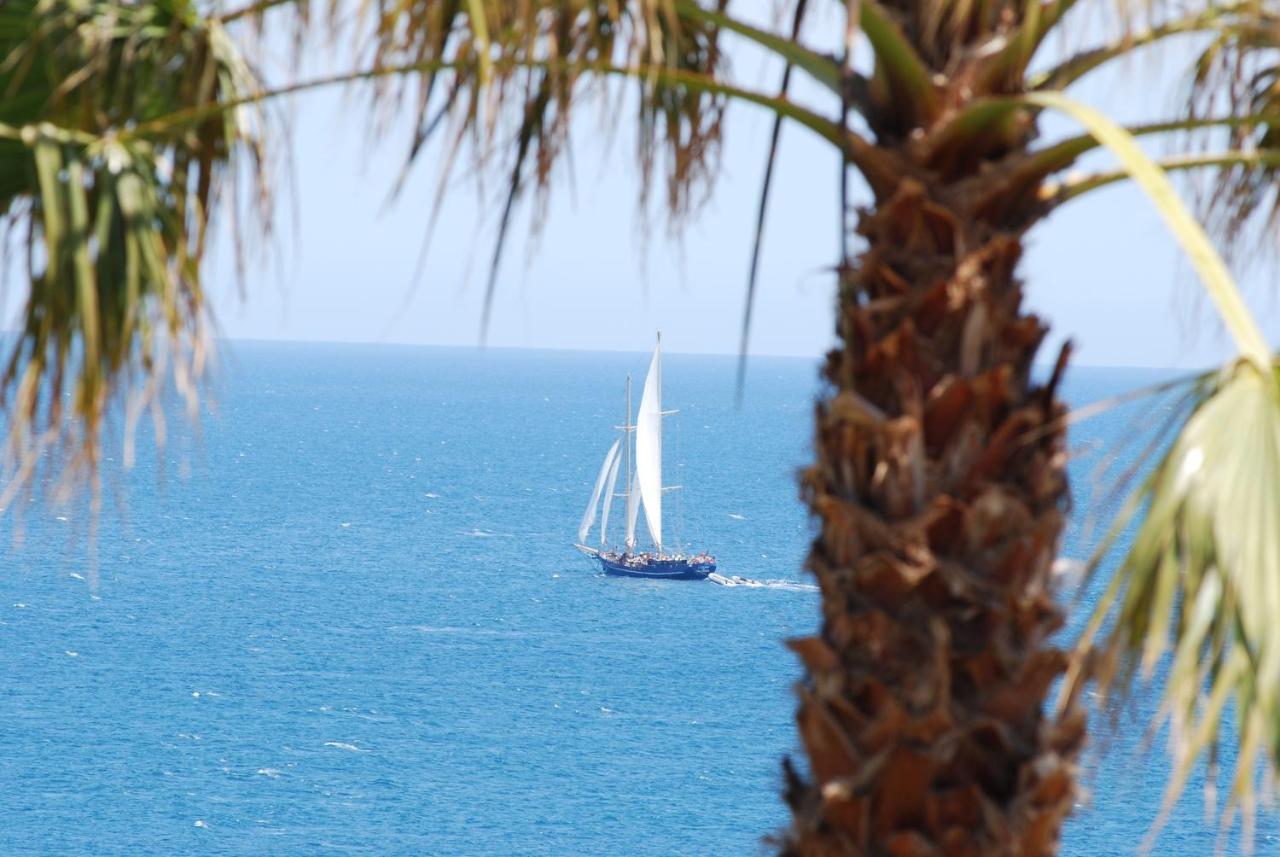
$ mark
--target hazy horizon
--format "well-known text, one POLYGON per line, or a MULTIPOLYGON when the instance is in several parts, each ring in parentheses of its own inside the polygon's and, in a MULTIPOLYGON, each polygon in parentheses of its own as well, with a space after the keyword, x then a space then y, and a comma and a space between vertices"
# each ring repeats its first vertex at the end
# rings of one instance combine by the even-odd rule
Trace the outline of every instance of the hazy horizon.
MULTIPOLYGON (((364 340, 312 339, 281 337, 273 338, 219 336, 215 340, 219 349, 234 348, 239 345, 358 346, 466 351, 476 352, 501 351, 554 352, 572 354, 626 354, 647 355, 653 343, 644 348, 597 348, 551 345, 522 345, 413 342, 382 340, 364 340)), ((1211 366, 1197 367, 1128 363, 1094 363, 1073 358, 1068 365, 1073 368, 1137 370, 1161 372, 1194 371, 1198 368, 1212 368, 1211 366)), ((718 357, 736 360, 739 355, 736 351, 692 351, 673 346, 671 340, 664 334, 663 353, 669 356, 718 357)), ((802 361, 817 364, 824 355, 751 352, 748 356, 748 365, 754 358, 802 361)), ((1057 356, 1043 349, 1033 365, 1042 368, 1052 366, 1057 356)))

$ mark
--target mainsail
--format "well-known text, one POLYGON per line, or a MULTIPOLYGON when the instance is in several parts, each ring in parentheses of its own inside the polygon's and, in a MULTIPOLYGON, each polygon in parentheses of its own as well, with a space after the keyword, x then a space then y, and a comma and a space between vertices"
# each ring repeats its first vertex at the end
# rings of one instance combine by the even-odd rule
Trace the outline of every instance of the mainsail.
POLYGON ((659 553, 662 546, 662 519, 661 508, 662 494, 661 473, 662 422, 661 405, 661 342, 659 337, 645 382, 636 423, 636 456, 637 478, 649 532, 659 553))
POLYGON ((600 543, 603 547, 607 542, 606 536, 609 516, 622 455, 614 455, 604 489, 604 501, 601 514, 600 537, 600 543))
POLYGON ((616 458, 620 442, 616 439, 608 452, 594 486, 590 501, 580 524, 578 535, 578 542, 584 545, 591 526, 594 522, 599 501, 607 476, 616 458))

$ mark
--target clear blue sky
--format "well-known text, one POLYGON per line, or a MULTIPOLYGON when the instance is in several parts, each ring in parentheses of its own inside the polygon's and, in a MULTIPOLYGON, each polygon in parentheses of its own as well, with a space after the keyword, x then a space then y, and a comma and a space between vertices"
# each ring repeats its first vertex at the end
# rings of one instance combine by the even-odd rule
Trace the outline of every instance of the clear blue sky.
MULTIPOLYGON (((328 91, 296 98, 293 104, 296 206, 285 206, 269 263, 250 266, 242 301, 225 246, 211 276, 221 328, 228 337, 466 345, 477 344, 484 281, 498 213, 501 182, 494 176, 482 198, 473 179, 460 173, 454 178, 420 283, 410 285, 436 185, 437 149, 421 158, 397 202, 387 206, 388 191, 401 167, 407 123, 392 123, 389 138, 370 150, 363 101, 328 91)), ((752 107, 733 107, 728 114, 722 173, 713 200, 676 243, 666 239, 666 221, 656 220, 648 244, 643 240, 636 206, 637 178, 628 128, 606 134, 599 112, 584 104, 575 131, 572 181, 565 161, 537 241, 528 241, 533 205, 520 209, 501 273, 489 341, 498 346, 636 350, 647 348, 657 327, 672 351, 736 353, 754 212, 770 124, 767 116, 752 107)), ((1220 360, 1230 349, 1213 313, 1145 199, 1133 188, 1120 187, 1071 205, 1031 232, 1022 269, 1030 305, 1049 319, 1056 335, 1075 338, 1079 364, 1194 367, 1220 360)), ((752 353, 816 356, 831 344, 831 265, 836 250, 836 163, 830 151, 799 127, 786 128, 768 224, 752 353)), ((1128 120, 1169 113, 1179 91, 1169 63, 1142 61, 1091 80, 1081 97, 1128 120)), ((1246 280, 1247 295, 1274 344, 1280 316, 1268 271, 1246 280)), ((740 47, 733 54, 739 80, 766 88, 776 87, 777 72, 740 47)), ((1046 137, 1074 131, 1066 121, 1049 121, 1046 137)), ((1076 39, 1087 43, 1089 32, 1077 29, 1076 39)))

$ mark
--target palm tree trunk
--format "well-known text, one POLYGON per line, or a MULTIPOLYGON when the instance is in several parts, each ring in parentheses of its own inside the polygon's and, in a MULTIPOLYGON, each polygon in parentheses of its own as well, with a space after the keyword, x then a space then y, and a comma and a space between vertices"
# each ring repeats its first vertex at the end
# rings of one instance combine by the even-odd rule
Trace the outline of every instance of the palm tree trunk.
POLYGON ((805 775, 786 762, 786 797, 795 818, 782 846, 785 855, 891 855, 895 857, 1039 857, 1056 853, 1061 824, 1074 803, 1074 759, 1084 739, 1084 715, 1073 701, 1056 719, 1044 713, 1045 698, 1067 659, 1049 640, 1062 621, 1050 582, 1068 499, 1061 404, 1054 398, 1067 350, 1046 387, 1031 383, 1031 363, 1047 328, 1021 309, 1022 291, 1014 272, 1021 252, 1021 229, 984 220, 956 185, 932 187, 907 178, 857 224, 868 249, 841 278, 837 327, 841 346, 829 354, 824 372, 830 388, 816 408, 816 463, 803 475, 803 494, 821 525, 807 563, 820 585, 824 623, 818 636, 791 642, 806 667, 797 718, 809 765, 805 775))

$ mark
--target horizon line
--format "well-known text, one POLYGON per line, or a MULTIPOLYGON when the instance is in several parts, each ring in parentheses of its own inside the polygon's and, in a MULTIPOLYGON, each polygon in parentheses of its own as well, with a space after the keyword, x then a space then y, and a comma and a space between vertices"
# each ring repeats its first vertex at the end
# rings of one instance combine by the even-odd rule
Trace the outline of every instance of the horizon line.
MULTIPOLYGON (((472 351, 542 351, 589 354, 645 354, 648 348, 592 348, 552 345, 512 345, 475 343, 471 344, 415 342, 392 340, 343 339, 314 339, 290 337, 267 338, 248 336, 215 336, 218 343, 233 343, 284 345, 322 345, 467 350, 472 351)), ((1069 367, 1194 372, 1212 368, 1211 366, 1196 367, 1129 363, 1104 363, 1082 360, 1070 362, 1069 367)), ((748 352, 747 359, 757 358, 800 360, 818 363, 825 357, 824 353, 811 355, 792 352, 748 352)), ((664 341, 664 353, 677 356, 738 357, 738 351, 691 351, 671 350, 669 344, 664 341)), ((1032 365, 1038 368, 1052 368, 1053 360, 1036 360, 1032 365)))

